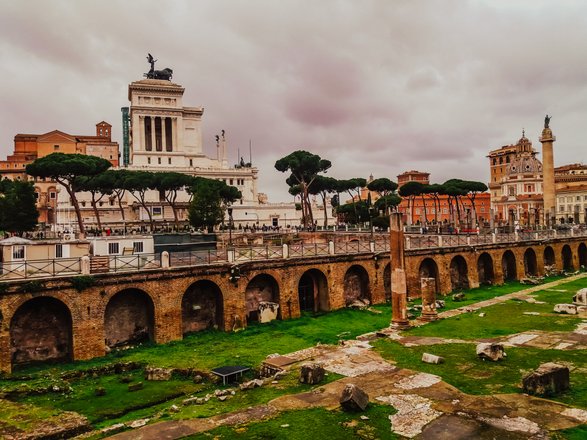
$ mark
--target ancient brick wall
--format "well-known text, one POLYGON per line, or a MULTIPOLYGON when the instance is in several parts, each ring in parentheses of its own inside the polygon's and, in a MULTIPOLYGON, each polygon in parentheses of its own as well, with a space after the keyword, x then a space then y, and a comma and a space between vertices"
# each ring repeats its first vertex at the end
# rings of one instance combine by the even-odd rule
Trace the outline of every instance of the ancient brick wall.
MULTIPOLYGON (((13 364, 49 359, 85 359, 104 355, 108 346, 134 342, 142 338, 161 343, 181 339, 185 333, 211 327, 229 331, 244 327, 247 323, 247 297, 269 298, 268 285, 272 285, 271 297, 279 304, 281 320, 300 317, 302 305, 300 298, 312 302, 310 310, 334 310, 345 307, 350 296, 366 297, 373 303, 384 303, 391 293, 389 253, 342 255, 238 263, 238 269, 228 263, 203 267, 160 269, 134 273, 94 275, 95 285, 78 292, 68 279, 42 280, 33 285, 27 280, 11 283, 0 295, 0 371, 10 371, 13 364), (50 303, 49 307, 41 307, 32 300, 50 303), (307 289, 303 298, 301 286, 304 282, 307 289), (265 283, 256 283, 263 278, 265 283)), ((427 276, 436 278, 437 293, 446 294, 451 292, 455 279, 472 287, 479 285, 479 259, 484 253, 492 266, 491 283, 503 283, 502 257, 508 250, 513 257, 510 269, 514 268, 518 279, 525 275, 524 255, 529 247, 534 251, 537 274, 543 274, 545 247, 551 247, 556 268, 562 268, 564 258, 568 267, 579 268, 580 250, 585 248, 586 239, 558 239, 546 243, 536 242, 521 246, 493 245, 407 252, 405 259, 408 293, 412 297, 420 295, 420 269, 424 261, 429 265, 427 276), (458 256, 459 264, 455 266, 454 261, 458 256)))

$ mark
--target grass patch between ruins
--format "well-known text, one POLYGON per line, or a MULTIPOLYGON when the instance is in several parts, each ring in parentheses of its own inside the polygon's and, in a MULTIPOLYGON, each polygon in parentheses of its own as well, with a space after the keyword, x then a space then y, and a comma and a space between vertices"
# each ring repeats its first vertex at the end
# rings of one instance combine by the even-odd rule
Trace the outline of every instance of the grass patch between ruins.
POLYGON ((328 410, 321 408, 316 408, 283 412, 273 418, 264 421, 234 426, 224 426, 199 434, 185 437, 190 440, 229 439, 240 439, 244 440, 263 439, 286 439, 290 440, 355 438, 360 439, 394 439, 399 438, 392 433, 389 416, 396 411, 390 406, 371 404, 364 413, 347 413, 340 410, 328 410), (368 416, 368 420, 361 419, 359 415, 368 416))
MULTIPOLYGON (((560 303, 570 303, 575 292, 581 288, 587 287, 587 277, 581 279, 562 284, 550 289, 537 291, 531 295, 539 302, 544 302, 544 304, 532 303, 522 300, 511 300, 481 309, 475 312, 463 314, 447 319, 440 320, 417 328, 410 329, 404 335, 415 336, 424 336, 454 338, 469 340, 498 337, 528 331, 542 331, 559 332, 572 331, 582 319, 572 315, 557 314, 553 312, 554 305, 560 303), (486 315, 482 317, 478 316, 481 312, 486 315), (527 314, 528 313, 539 313, 539 315, 527 314)), ((472 293, 468 292, 466 297, 471 297, 472 293)))
POLYGON ((547 350, 532 348, 506 348, 507 357, 503 361, 493 362, 480 360, 476 355, 475 344, 442 344, 427 346, 404 347, 397 342, 388 339, 375 341, 375 349, 386 359, 394 362, 399 367, 420 371, 440 376, 446 382, 469 394, 487 395, 506 393, 522 393, 521 383, 522 377, 546 362, 554 362, 566 365, 570 367, 571 389, 552 399, 577 407, 587 408, 587 358, 585 350, 547 350), (445 363, 437 365, 423 363, 421 359, 424 352, 445 357, 445 363))

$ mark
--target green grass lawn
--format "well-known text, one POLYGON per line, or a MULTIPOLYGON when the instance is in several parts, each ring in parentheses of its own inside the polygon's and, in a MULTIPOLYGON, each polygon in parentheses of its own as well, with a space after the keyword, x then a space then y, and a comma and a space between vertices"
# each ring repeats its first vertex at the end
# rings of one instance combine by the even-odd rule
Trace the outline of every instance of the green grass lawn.
MULTIPOLYGON (((582 319, 572 315, 561 315, 553 313, 554 304, 572 302, 572 296, 579 289, 587 286, 587 277, 571 282, 562 284, 551 289, 538 291, 533 294, 537 301, 545 302, 545 304, 537 304, 516 300, 512 300, 484 308, 478 312, 464 314, 448 319, 441 320, 416 328, 411 329, 403 334, 413 336, 431 336, 449 338, 458 338, 467 340, 497 337, 532 330, 555 331, 572 331, 582 319), (528 315, 523 312, 537 312, 541 315, 528 315), (481 311, 486 314, 483 318, 478 315, 481 311)), ((467 293, 467 297, 471 297, 472 293, 467 293)), ((451 300, 447 305, 454 304, 451 300)))
MULTIPOLYGON (((86 370, 119 362, 136 362, 143 366, 189 368, 207 372, 218 366, 239 364, 257 368, 267 355, 274 353, 285 354, 322 343, 335 344, 341 339, 351 339, 361 334, 388 327, 392 311, 389 304, 373 307, 376 311, 344 309, 318 315, 304 314, 300 319, 253 325, 242 331, 234 333, 207 331, 186 336, 183 340, 160 345, 148 344, 124 351, 115 351, 102 358, 65 364, 44 364, 17 369, 13 376, 0 379, 0 394, 20 389, 42 390, 52 383, 71 388, 71 392, 49 392, 23 394, 12 399, 34 405, 41 418, 60 410, 75 411, 87 416, 94 426, 99 427, 134 419, 148 417, 162 420, 207 417, 265 403, 281 395, 307 391, 309 387, 297 383, 295 372, 273 385, 235 394, 223 403, 213 398, 203 405, 181 406, 178 413, 169 413, 168 408, 173 404, 179 404, 188 396, 202 396, 218 387, 212 383, 196 384, 187 377, 175 376, 168 382, 148 382, 143 379, 144 369, 140 368, 125 374, 134 382, 143 381, 144 389, 128 392, 128 384, 121 382, 118 374, 87 375, 81 378, 64 380, 62 374, 75 370, 86 370), (94 396, 98 386, 107 390, 104 396, 94 396)), ((447 357, 447 364, 435 367, 420 363, 422 348, 406 349, 390 341, 378 341, 376 347, 387 357, 395 359, 402 366, 447 376, 447 381, 469 393, 515 392, 523 371, 533 369, 542 361, 553 360, 552 356, 562 356, 560 360, 584 367, 577 352, 546 351, 523 349, 510 349, 508 359, 502 364, 479 364, 474 354, 474 345, 459 344, 434 346, 427 350, 447 357)), ((512 301, 486 309, 486 318, 471 313, 408 331, 408 335, 428 335, 469 339, 514 333, 528 329, 569 330, 575 326, 579 319, 566 316, 529 316, 521 313, 528 310, 549 313, 556 302, 566 302, 578 288, 587 286, 587 280, 581 280, 556 287, 570 292, 539 292, 536 298, 548 304, 530 304, 512 301)), ((526 288, 517 282, 501 286, 490 286, 468 291, 466 302, 454 302, 447 297, 447 310, 526 288)), ((587 391, 583 373, 572 374, 573 390, 559 400, 586 408, 587 391)), ((330 420, 347 435, 358 430, 341 425, 350 420, 345 413, 311 410, 330 420)), ((267 427, 281 438, 297 438, 292 431, 272 430, 270 422, 267 427), (281 437, 285 431, 289 435, 293 437, 281 437)), ((294 424, 302 412, 287 413, 285 421, 278 424, 294 424)), ((0 421, 10 417, 10 411, 22 411, 16 407, 0 413, 0 421)), ((378 438, 390 438, 388 419, 385 433, 378 438)), ((338 376, 330 373, 328 381, 335 380, 338 376)), ((321 426, 312 426, 320 436, 321 426)), ((239 435, 257 431, 248 428, 239 435)), ((378 414, 376 405, 371 410, 378 414)), ((258 434, 258 438, 271 438, 258 434)))
POLYGON ((238 439, 247 440, 272 439, 295 440, 322 439, 394 439, 399 438, 392 433, 389 416, 396 411, 389 406, 370 404, 365 412, 359 413, 347 413, 340 410, 329 410, 317 408, 284 412, 273 418, 259 422, 255 422, 239 426, 223 426, 207 432, 187 437, 185 439, 196 440, 234 440, 238 439), (361 420, 360 415, 368 416, 369 420, 361 420))
POLYGON ((530 348, 506 348, 507 357, 499 362, 482 361, 476 355, 475 344, 446 344, 427 346, 405 347, 397 342, 388 339, 375 341, 375 349, 386 359, 394 361, 399 367, 411 369, 437 375, 466 394, 521 393, 521 378, 544 362, 555 362, 567 365, 571 368, 571 390, 553 399, 574 406, 587 408, 587 353, 583 350, 564 351, 560 350, 545 350, 530 348), (445 364, 434 365, 423 363, 420 358, 425 351, 445 358, 445 364))

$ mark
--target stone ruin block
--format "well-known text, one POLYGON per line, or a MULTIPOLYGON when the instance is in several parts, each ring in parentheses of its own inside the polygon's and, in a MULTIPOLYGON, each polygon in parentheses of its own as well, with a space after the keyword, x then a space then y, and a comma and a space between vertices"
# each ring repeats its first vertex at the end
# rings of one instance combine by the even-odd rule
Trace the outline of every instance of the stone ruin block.
POLYGON ((422 362, 432 364, 440 364, 445 362, 445 360, 443 357, 435 355, 428 353, 423 353, 422 358, 422 362))
POLYGON ((323 367, 319 364, 315 363, 309 363, 301 365, 300 375, 299 379, 300 383, 311 384, 311 385, 316 384, 322 382, 325 376, 325 371, 323 367))
POLYGON ((258 313, 258 318, 260 323, 266 323, 277 319, 278 315, 279 308, 279 304, 272 302, 267 302, 263 301, 259 302, 258 313))
POLYGON ((573 304, 581 306, 587 306, 587 288, 583 288, 578 291, 573 297, 573 304))
POLYGON ((554 308, 554 312, 558 313, 575 315, 578 313, 576 304, 556 304, 554 308))
POLYGON ((145 379, 148 381, 167 381, 171 379, 173 371, 173 369, 162 368, 154 367, 145 367, 145 379))
POLYGON ((367 408, 369 401, 369 395, 360 388, 353 384, 347 384, 344 389, 342 393, 339 401, 342 407, 346 411, 363 411, 367 408))
POLYGON ((483 360, 488 360, 496 362, 502 359, 507 356, 505 352, 502 344, 498 343, 479 343, 476 348, 476 353, 479 358, 483 360))
POLYGON ((570 388, 570 375, 568 367, 554 363, 549 362, 541 365, 533 372, 525 376, 522 381, 523 387, 523 391, 528 394, 542 396, 550 396, 558 394, 570 388))

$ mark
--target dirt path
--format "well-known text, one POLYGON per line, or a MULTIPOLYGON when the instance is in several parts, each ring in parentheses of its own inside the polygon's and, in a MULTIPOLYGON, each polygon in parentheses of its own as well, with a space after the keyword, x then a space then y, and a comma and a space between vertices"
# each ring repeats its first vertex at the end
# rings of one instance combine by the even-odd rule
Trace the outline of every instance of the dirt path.
MULTIPOLYGON (((398 368, 373 351, 367 341, 353 340, 338 346, 317 346, 286 355, 302 361, 310 352, 314 361, 322 363, 327 370, 347 376, 342 379, 325 385, 311 392, 282 396, 264 405, 203 419, 159 422, 115 435, 110 438, 121 440, 144 440, 177 439, 224 425, 234 425, 261 420, 287 410, 321 407, 332 409, 339 408, 338 398, 346 384, 353 383, 368 393, 372 402, 389 405, 397 409, 397 413, 390 417, 394 432, 408 438, 438 439, 443 438, 454 440, 469 438, 548 439, 548 431, 564 429, 587 423, 587 411, 569 407, 563 404, 522 394, 514 394, 485 396, 464 394, 456 388, 442 381, 439 376, 398 368)), ((550 288, 587 276, 582 274, 520 291, 439 314, 443 318, 454 316, 515 298, 527 299, 531 293, 550 288)))

